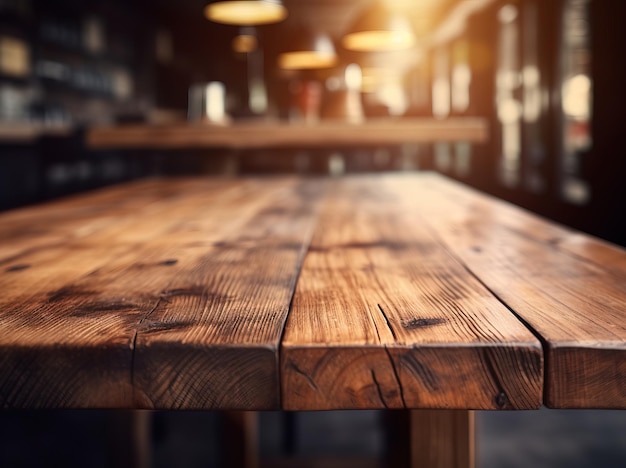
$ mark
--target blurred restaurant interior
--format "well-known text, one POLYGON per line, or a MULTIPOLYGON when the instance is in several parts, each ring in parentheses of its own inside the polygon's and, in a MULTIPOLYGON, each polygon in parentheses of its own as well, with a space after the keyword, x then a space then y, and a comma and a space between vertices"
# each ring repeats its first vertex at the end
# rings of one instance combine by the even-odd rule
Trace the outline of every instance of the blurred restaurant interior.
POLYGON ((624 2, 617 0, 506 0, 284 0, 276 18, 247 16, 239 9, 233 18, 212 19, 206 0, 90 0, 1 0, 0 11, 0 209, 8 209, 127 180, 154 175, 294 173, 315 174, 432 169, 555 220, 624 245, 626 236, 622 204, 626 197, 622 176, 626 163, 620 149, 624 95, 624 2), (256 145, 219 144, 220 134, 231 129, 231 139, 246 141, 240 126, 260 126, 269 140, 256 145), (196 128, 188 142, 172 143, 165 134, 158 138, 140 136, 158 124, 158 133, 176 125, 196 128), (324 136, 313 144, 298 144, 320 128, 334 127, 343 139, 340 145, 324 144, 324 136), (445 139, 409 137, 421 130, 420 118, 441 123, 445 139), (387 37, 353 34, 369 27, 391 30, 387 37), (378 142, 372 132, 378 127, 392 131, 378 142), (465 141, 454 129, 472 126, 465 141), (136 129, 129 135, 115 133, 124 126, 136 129), (489 138, 470 138, 481 127, 489 138))
MULTIPOLYGON (((626 69, 626 2, 619 0, 279 0, 236 2, 234 13, 210 0, 0 0, 0 210, 8 210, 145 177, 191 175, 223 176, 285 174, 342 176, 355 173, 432 170, 566 225, 626 247, 624 124, 626 69), (244 8, 256 3, 266 4, 260 15, 244 8)), ((276 452, 305 442, 274 441, 272 427, 325 427, 323 422, 263 416, 268 427, 263 444, 276 452)), ((154 439, 167 440, 176 425, 202 428, 204 423, 185 413, 180 416, 155 416, 154 439)), ((365 453, 379 450, 382 438, 367 414, 345 423, 344 431, 369 430, 365 453)), ((8 423, 26 433, 30 431, 16 422, 20 413, 11 414, 1 433, 10 433, 8 423)), ((76 412, 72 424, 108 417, 76 412)), ((32 419, 49 426, 58 419, 38 412, 32 419)), ((208 467, 216 455, 205 447, 208 467)), ((61 466, 82 466, 62 458, 61 466)), ((87 466, 112 466, 101 460, 87 466)))

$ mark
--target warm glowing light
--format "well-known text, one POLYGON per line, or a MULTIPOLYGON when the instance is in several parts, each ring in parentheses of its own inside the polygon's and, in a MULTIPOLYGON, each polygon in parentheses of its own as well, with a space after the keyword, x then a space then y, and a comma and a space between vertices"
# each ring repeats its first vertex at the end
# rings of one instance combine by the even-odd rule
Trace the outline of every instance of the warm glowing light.
POLYGON ((512 98, 507 99, 503 99, 498 105, 498 116, 500 121, 505 124, 512 124, 517 122, 521 117, 522 112, 520 104, 518 101, 512 98))
POLYGON ((538 68, 535 66, 525 66, 522 73, 525 86, 534 86, 540 84, 540 74, 538 68))
POLYGON ((292 52, 281 53, 278 59, 279 67, 283 69, 289 70, 312 69, 327 68, 335 66, 338 62, 338 58, 334 53, 311 51, 296 51, 292 52))
POLYGON ((445 78, 436 78, 433 83, 432 100, 432 105, 433 115, 438 118, 444 118, 448 116, 450 112, 451 103, 450 102, 450 82, 445 78))
POLYGON ((586 120, 590 119, 591 109, 590 103, 591 99, 591 79, 586 75, 582 74, 578 74, 566 80, 563 85, 562 90, 562 94, 563 110, 565 114, 576 119, 586 120))
POLYGON ((367 9, 350 28, 342 40, 343 46, 347 49, 357 51, 390 51, 407 49, 414 46, 416 39, 410 22, 406 16, 396 10, 387 8, 383 4, 379 4, 367 9))
POLYGON ((290 45, 291 49, 280 54, 278 58, 278 64, 280 68, 287 70, 321 69, 335 66, 339 61, 332 42, 328 36, 324 35, 314 35, 310 36, 305 30, 299 37, 300 41, 290 45))
POLYGON ((357 32, 346 35, 342 41, 345 48, 356 51, 381 51, 400 50, 410 48, 415 45, 415 37, 411 32, 406 30, 396 31, 389 31, 382 30, 378 31, 369 31, 357 32))
POLYGON ((433 74, 434 78, 432 84, 432 111, 435 118, 445 118, 450 114, 451 106, 451 85, 449 77, 449 55, 446 49, 441 48, 436 51, 433 63, 433 74))
MULTIPOLYGON (((444 44, 459 36, 465 31, 467 19, 493 2, 493 0, 473 0, 471 1, 465 1, 457 2, 445 19, 433 34, 431 43, 434 45, 444 44)), ((413 2, 416 0, 409 0, 413 2)))
POLYGON ((250 53, 258 49, 258 41, 256 37, 252 35, 246 34, 242 34, 235 37, 232 42, 232 46, 234 51, 240 53, 250 53))
POLYGON ((352 63, 347 66, 345 70, 345 79, 346 87, 351 90, 360 90, 362 85, 362 72, 360 67, 358 64, 352 63))
POLYGON ((257 25, 275 23, 284 20, 287 16, 287 10, 278 0, 230 0, 228 1, 221 1, 207 5, 204 11, 206 18, 215 22, 227 24, 240 25, 257 25))
POLYGON ((225 108, 224 104, 225 100, 225 88, 223 83, 215 82, 210 82, 205 88, 205 95, 204 99, 205 107, 205 114, 209 121, 218 122, 222 121, 225 116, 225 108))
POLYGON ((386 83, 392 83, 401 81, 401 74, 399 70, 391 67, 387 68, 375 67, 366 67, 362 69, 362 76, 361 91, 365 93, 377 93, 386 83))
POLYGON ((518 15, 518 9, 513 5, 505 5, 499 10, 498 14, 498 18, 500 22, 505 24, 507 23, 511 23, 517 19, 518 15))
POLYGON ((391 115, 398 116, 404 114, 404 113, 408 107, 408 101, 404 90, 400 82, 390 82, 382 85, 379 90, 378 95, 381 102, 387 106, 391 115))
POLYGON ((462 112, 466 111, 469 107, 470 103, 471 70, 467 64, 457 64, 452 71, 452 107, 455 111, 462 112))

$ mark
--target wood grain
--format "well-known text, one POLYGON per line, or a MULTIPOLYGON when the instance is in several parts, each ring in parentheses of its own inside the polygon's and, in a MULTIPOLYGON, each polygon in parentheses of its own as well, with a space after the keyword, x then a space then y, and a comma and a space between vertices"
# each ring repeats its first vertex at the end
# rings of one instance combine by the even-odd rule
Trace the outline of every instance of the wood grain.
POLYGON ((340 122, 323 122, 313 125, 261 122, 239 122, 231 126, 223 126, 198 124, 142 125, 94 128, 87 133, 87 145, 93 148, 156 148, 169 149, 215 147, 242 149, 255 148, 353 146, 412 143, 442 141, 458 141, 485 142, 488 137, 488 124, 483 118, 451 118, 444 120, 421 118, 397 120, 371 120, 359 125, 340 122))
MULTIPOLYGON (((315 200, 323 185, 286 179, 221 182, 181 180, 180 190, 164 200, 157 194, 155 202, 117 209, 117 197, 104 194, 101 206, 80 203, 78 208, 67 202, 66 209, 76 215, 59 216, 59 226, 52 228, 53 233, 70 236, 60 242, 23 250, 18 261, 29 268, 11 268, 0 276, 0 288, 5 292, 0 300, 0 405, 5 408, 38 407, 229 408, 254 409, 278 408, 278 346, 300 262, 312 229, 315 200), (81 209, 98 216, 80 217, 81 209)), ((20 223, 20 215, 8 213, 7 217, 9 230, 20 223)), ((172 181, 162 181, 161 188, 169 193, 172 181)), ((55 217, 42 208, 44 217, 53 223, 55 217)))
POLYGON ((282 178, 225 180, 189 179, 147 180, 0 215, 0 408, 82 408, 87 407, 254 410, 283 408, 290 410, 363 408, 504 409, 536 408, 543 402, 552 407, 626 408, 626 251, 556 224, 433 174, 413 174, 314 180, 282 178))
POLYGON ((345 179, 334 184, 324 205, 297 287, 282 343, 281 358, 283 407, 288 410, 306 410, 360 408, 535 408, 541 404, 542 376, 542 355, 540 343, 499 301, 454 258, 407 208, 404 194, 381 184, 378 177, 345 179))
POLYGON ((626 290, 624 276, 626 253, 622 250, 578 233, 572 233, 502 202, 481 195, 437 176, 431 175, 420 179, 419 184, 412 178, 386 180, 386 185, 407 194, 414 202, 414 208, 454 255, 487 287, 531 327, 543 342, 546 354, 545 404, 552 407, 565 408, 626 408, 626 290))
POLYGON ((479 209, 483 211, 487 210, 499 225, 519 235, 572 255, 603 269, 626 276, 626 253, 623 248, 602 240, 556 223, 502 200, 498 200, 469 187, 456 183, 442 183, 440 176, 422 174, 421 179, 421 184, 438 195, 457 205, 457 211, 479 209), (432 183, 432 178, 437 179, 437 183, 432 183))

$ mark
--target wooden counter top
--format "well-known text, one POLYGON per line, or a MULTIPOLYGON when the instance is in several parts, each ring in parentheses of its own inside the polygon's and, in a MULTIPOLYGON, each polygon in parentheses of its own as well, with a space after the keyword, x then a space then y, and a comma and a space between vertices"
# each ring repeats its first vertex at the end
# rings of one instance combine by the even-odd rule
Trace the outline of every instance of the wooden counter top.
POLYGON ((7 408, 287 409, 291 410, 415 408, 424 409, 523 409, 540 407, 626 408, 626 251, 569 230, 436 175, 423 173, 322 179, 276 178, 146 180, 0 215, 0 406, 7 408))
POLYGON ((277 147, 305 147, 378 145, 446 141, 485 142, 488 137, 488 126, 486 120, 479 118, 452 118, 441 120, 422 118, 392 119, 371 120, 359 125, 341 122, 323 121, 315 125, 260 122, 240 122, 227 126, 200 124, 142 125, 134 125, 94 128, 87 133, 87 145, 92 148, 155 148, 170 149, 216 147, 242 149, 277 147))

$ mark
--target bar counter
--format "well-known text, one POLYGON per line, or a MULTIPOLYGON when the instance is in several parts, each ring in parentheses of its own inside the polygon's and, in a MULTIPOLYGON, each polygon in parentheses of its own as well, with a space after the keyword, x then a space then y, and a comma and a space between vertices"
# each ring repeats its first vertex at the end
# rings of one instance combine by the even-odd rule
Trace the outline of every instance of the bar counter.
POLYGON ((240 121, 230 125, 176 123, 172 124, 153 125, 143 124, 93 128, 87 132, 87 145, 94 149, 117 148, 157 148, 170 149, 219 147, 237 149, 265 148, 270 147, 303 147, 373 145, 395 144, 446 141, 486 142, 489 134, 486 119, 478 118, 451 118, 440 120, 429 118, 403 118, 393 119, 368 120, 360 124, 352 124, 340 121, 322 121, 315 124, 267 122, 263 121, 240 121))

